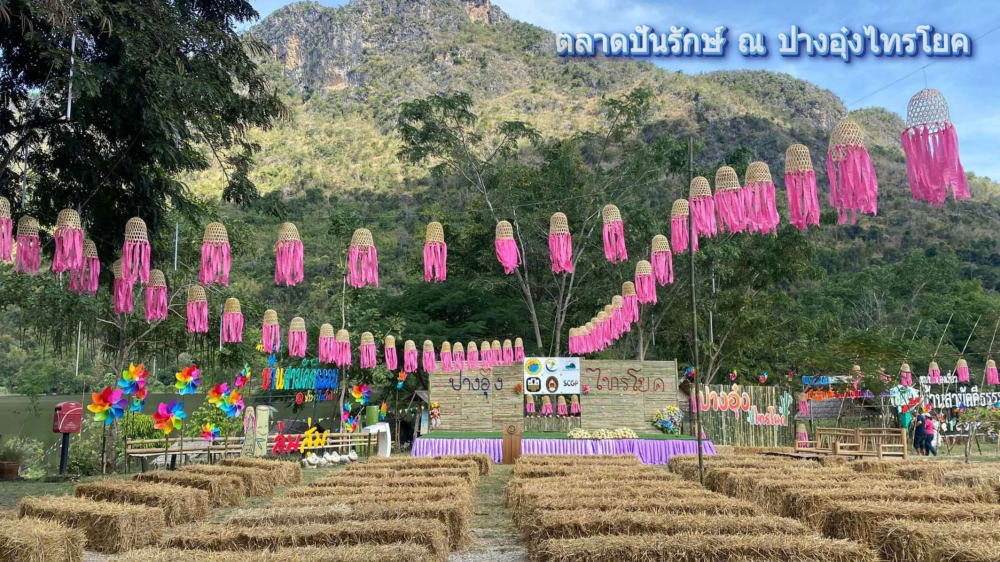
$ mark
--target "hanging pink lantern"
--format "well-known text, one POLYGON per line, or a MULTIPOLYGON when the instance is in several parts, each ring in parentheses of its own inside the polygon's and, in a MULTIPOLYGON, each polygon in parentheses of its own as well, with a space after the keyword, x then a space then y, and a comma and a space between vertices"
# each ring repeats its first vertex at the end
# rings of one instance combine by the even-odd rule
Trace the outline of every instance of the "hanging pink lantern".
POLYGON ((443 226, 438 222, 429 222, 426 228, 424 251, 424 276, 425 282, 442 282, 446 280, 447 274, 447 246, 444 235, 443 226))
POLYGON ((347 281, 352 287, 359 288, 369 285, 379 286, 378 264, 377 253, 372 234, 368 229, 360 228, 353 233, 349 249, 349 268, 347 281))
POLYGON ((718 215, 719 230, 725 229, 732 233, 740 233, 746 230, 746 214, 743 191, 737 174, 733 168, 728 166, 721 166, 715 174, 715 192, 714 196, 716 211, 718 215))
MULTIPOLYGON (((680 254, 684 253, 688 250, 690 243, 690 231, 688 223, 689 213, 689 206, 687 200, 683 199, 679 199, 673 202, 671 212, 671 243, 672 249, 680 254)), ((693 242, 693 252, 698 250, 697 234, 693 242)))
POLYGON ((503 356, 501 343, 497 340, 493 340, 492 344, 490 345, 491 357, 491 367, 496 367, 504 365, 503 356))
POLYGON ((361 336, 359 349, 360 361, 360 367, 366 369, 371 369, 376 367, 377 361, 376 357, 377 353, 373 334, 370 332, 363 332, 361 336))
POLYGON ((716 235, 718 231, 717 227, 715 203, 708 180, 703 177, 699 176, 692 179, 689 189, 689 197, 690 215, 694 223, 697 234, 706 238, 710 238, 716 235))
POLYGON ((336 361, 336 335, 332 325, 328 323, 323 323, 320 328, 318 343, 318 360, 322 363, 334 364, 336 361))
POLYGON ((592 353, 597 349, 596 340, 596 334, 593 320, 586 323, 582 331, 582 346, 581 351, 585 354, 592 353))
POLYGON ((133 217, 127 221, 125 229, 125 238, 122 257, 123 263, 123 272, 132 283, 139 281, 148 284, 150 271, 150 244, 148 238, 147 226, 141 218, 133 217))
POLYGON ((901 366, 900 371, 900 384, 904 386, 913 386, 912 371, 908 363, 904 362, 901 366))
POLYGON ((466 357, 463 343, 457 342, 452 347, 452 358, 453 370, 460 371, 465 368, 466 357))
POLYGON ((40 266, 40 256, 39 227, 37 220, 29 216, 19 218, 17 230, 15 265, 15 272, 37 274, 40 266))
POLYGON ((10 202, 4 197, 0 197, 0 259, 7 262, 11 262, 13 258, 12 254, 14 242, 13 237, 13 226, 10 202))
POLYGON ((415 344, 412 340, 407 340, 404 344, 404 371, 408 373, 416 372, 418 365, 418 353, 415 344))
POLYGON ((966 383, 970 381, 970 373, 967 361, 961 356, 957 363, 956 369, 956 373, 958 381, 966 383))
POLYGON ((123 275, 121 260, 114 261, 112 268, 113 276, 113 293, 114 311, 116 315, 133 312, 133 298, 132 293, 133 285, 123 275))
POLYGON ((602 350, 609 346, 611 342, 610 330, 607 321, 607 315, 603 310, 598 312, 594 323, 597 333, 597 350, 602 350))
POLYGON ((744 186, 742 190, 744 201, 745 215, 750 233, 775 234, 780 220, 776 207, 776 191, 767 163, 756 161, 749 164, 746 171, 744 186))
POLYGON ((145 316, 148 323, 165 320, 168 315, 167 286, 164 274, 161 270, 155 269, 151 269, 149 276, 149 280, 146 285, 144 293, 145 301, 145 316))
POLYGON ((798 393, 798 416, 809 416, 810 410, 808 400, 808 395, 804 393, 798 393))
POLYGON ((550 226, 548 242, 550 251, 551 270, 555 273, 573 273, 572 242, 571 234, 569 229, 567 216, 561 212, 555 212, 550 219, 550 226))
POLYGON ((95 296, 99 287, 100 264, 95 243, 91 240, 85 238, 84 243, 84 251, 83 266, 79 269, 70 270, 70 290, 76 292, 81 295, 85 292, 91 296, 95 296))
POLYGON ((913 199, 926 201, 939 208, 947 198, 949 185, 955 199, 967 199, 971 198, 966 176, 959 157, 959 147, 956 131, 950 120, 950 113, 943 95, 935 89, 923 89, 910 99, 907 110, 906 128, 901 135, 902 146, 907 158, 907 173, 913 199))
POLYGON ((238 299, 234 298, 227 298, 224 305, 223 314, 223 328, 222 339, 223 343, 241 343, 244 321, 240 303, 238 299))
POLYGON ((603 244, 606 259, 612 263, 616 263, 628 260, 624 232, 624 227, 622 217, 619 208, 612 204, 608 204, 602 209, 603 231, 603 244))
POLYGON ((818 189, 809 149, 801 144, 791 144, 786 151, 785 166, 785 183, 789 204, 789 222, 797 228, 803 230, 807 229, 809 224, 815 226, 819 224, 818 189))
POLYGON ((59 212, 53 236, 55 247, 51 269, 55 274, 79 269, 83 267, 83 247, 84 233, 78 213, 72 209, 65 209, 59 212))
POLYGON ((452 353, 452 349, 449 342, 443 342, 441 345, 440 355, 441 369, 442 372, 452 372, 454 369, 452 353))
POLYGON ((514 343, 514 362, 523 362, 525 359, 525 352, 522 338, 516 337, 514 343))
POLYGON ((671 249, 667 238, 662 235, 657 235, 652 239, 651 250, 651 264, 657 284, 662 285, 673 283, 674 277, 671 249))
POLYGON ((622 291, 624 318, 629 324, 639 321, 639 315, 638 298, 635 285, 632 281, 627 281, 622 284, 622 291))
POLYGON ((395 344, 395 339, 392 335, 387 335, 384 340, 384 348, 383 348, 386 367, 389 371, 394 371, 398 368, 397 354, 395 344))
POLYGON ((207 225, 204 232, 201 254, 201 265, 199 275, 199 281, 204 285, 217 283, 228 286, 231 262, 230 246, 227 231, 224 225, 218 222, 212 222, 207 225))
POLYGON ((639 303, 657 303, 656 287, 651 264, 645 260, 641 260, 636 264, 635 275, 635 284, 639 303))
POLYGON ((296 226, 290 222, 283 222, 278 229, 278 239, 275 246, 276 256, 274 279, 276 285, 295 286, 303 280, 304 274, 304 255, 303 246, 296 226))
POLYGON ((570 328, 568 334, 568 351, 570 355, 580 354, 578 328, 570 328))
POLYGON ((470 341, 466 349, 466 370, 472 370, 480 368, 479 352, 478 351, 477 345, 474 341, 470 341))
POLYGON ((294 357, 304 358, 307 350, 307 335, 305 322, 303 318, 299 317, 295 317, 290 321, 288 337, 288 342, 289 356, 294 357))
POLYGON ((281 341, 281 337, 280 327, 276 311, 272 309, 267 309, 264 314, 262 325, 262 342, 264 351, 269 354, 274 354, 280 349, 281 341))
POLYGON ((941 372, 937 362, 933 360, 929 363, 928 372, 928 378, 930 384, 941 384, 941 372))
POLYGON ((851 224, 855 224, 858 212, 873 215, 877 214, 878 183, 876 174, 865 146, 863 133, 857 124, 849 120, 843 120, 836 125, 831 135, 827 157, 827 172, 831 183, 830 204, 838 211, 838 224, 847 224, 849 214, 851 224))
POLYGON ((502 345, 502 356, 503 364, 507 366, 513 365, 514 361, 514 353, 513 344, 510 339, 505 339, 502 345))
POLYGON ((429 340, 425 340, 423 344, 422 365, 425 372, 430 373, 435 372, 437 368, 435 356, 435 351, 433 346, 433 342, 429 340))
POLYGON ((612 325, 617 337, 626 332, 630 332, 631 326, 627 318, 627 313, 625 309, 623 296, 619 295, 615 295, 612 299, 612 325))
POLYGON ((519 250, 517 244, 514 239, 512 224, 505 220, 497 222, 495 233, 495 248, 498 261, 502 264, 505 274, 512 274, 521 262, 519 250))
POLYGON ((987 361, 985 370, 986 380, 987 384, 994 385, 1000 385, 1000 375, 997 368, 996 362, 990 357, 987 361))
MULTIPOLYGON (((208 333, 209 315, 207 297, 204 287, 200 285, 195 285, 188 288, 187 293, 187 305, 186 309, 187 317, 187 331, 190 333, 208 333)), ((128 294, 131 295, 131 287, 129 286, 128 294)), ((128 298, 131 302, 131 296, 128 298)), ((131 311, 131 305, 128 310, 131 311)))
POLYGON ((335 350, 334 363, 340 368, 349 367, 352 363, 352 356, 349 330, 341 329, 336 332, 335 339, 335 350))
POLYGON ((604 312, 610 338, 613 341, 617 341, 624 332, 623 326, 621 322, 620 311, 617 319, 615 315, 614 300, 612 298, 612 304, 605 305, 603 312, 604 312))
POLYGON ((480 345, 480 361, 483 368, 494 368, 497 364, 494 359, 494 354, 490 342, 483 340, 480 345))

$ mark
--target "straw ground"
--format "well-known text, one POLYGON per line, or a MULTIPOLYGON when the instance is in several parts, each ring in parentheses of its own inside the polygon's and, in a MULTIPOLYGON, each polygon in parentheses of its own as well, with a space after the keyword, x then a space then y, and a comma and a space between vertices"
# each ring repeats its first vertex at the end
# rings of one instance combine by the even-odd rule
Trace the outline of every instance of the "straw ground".
POLYGON ((393 543, 384 545, 357 545, 326 547, 293 547, 261 552, 233 551, 214 552, 155 549, 144 549, 131 552, 116 559, 119 562, 301 562, 306 561, 339 562, 356 562, 366 560, 376 560, 380 562, 413 562, 431 558, 430 552, 426 547, 416 544, 393 543))

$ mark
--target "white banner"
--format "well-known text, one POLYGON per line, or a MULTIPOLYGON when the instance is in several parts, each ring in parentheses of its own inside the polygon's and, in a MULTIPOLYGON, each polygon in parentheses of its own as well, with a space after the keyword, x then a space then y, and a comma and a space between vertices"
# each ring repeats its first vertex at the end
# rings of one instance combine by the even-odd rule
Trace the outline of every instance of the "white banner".
POLYGON ((541 394, 580 394, 580 359, 575 357, 562 358, 554 357, 529 357, 524 360, 524 394, 530 395, 541 394))

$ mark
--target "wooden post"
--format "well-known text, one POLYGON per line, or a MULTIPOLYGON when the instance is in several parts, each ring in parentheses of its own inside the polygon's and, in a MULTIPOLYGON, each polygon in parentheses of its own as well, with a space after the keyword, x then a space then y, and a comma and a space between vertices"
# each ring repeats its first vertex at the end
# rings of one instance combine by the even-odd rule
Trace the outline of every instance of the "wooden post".
POLYGON ((901 436, 903 448, 903 457, 904 461, 908 459, 908 452, 907 433, 907 429, 901 429, 901 436))
POLYGON ((504 424, 503 445, 503 464, 514 464, 521 454, 521 424, 504 424))

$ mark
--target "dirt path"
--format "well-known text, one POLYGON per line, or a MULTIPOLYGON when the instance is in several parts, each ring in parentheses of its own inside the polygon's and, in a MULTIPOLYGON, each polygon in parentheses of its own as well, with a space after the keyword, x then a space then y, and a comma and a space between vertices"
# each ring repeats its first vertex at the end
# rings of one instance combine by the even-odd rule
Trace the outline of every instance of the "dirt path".
POLYGON ((512 466, 508 465, 494 465, 492 475, 480 479, 475 498, 475 512, 472 522, 472 528, 475 544, 466 551, 449 555, 448 562, 518 562, 527 560, 525 546, 513 525, 510 513, 504 503, 504 488, 508 479, 512 466))

